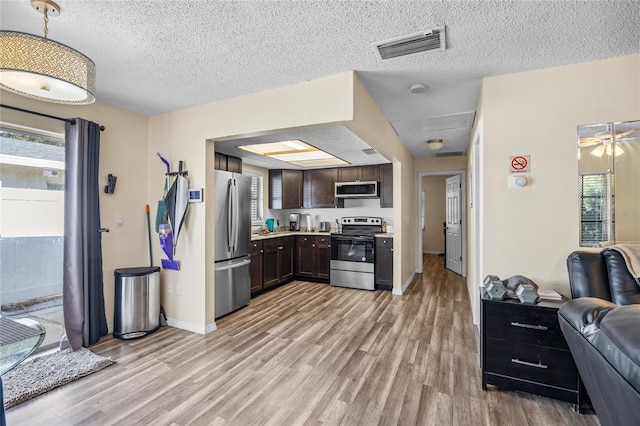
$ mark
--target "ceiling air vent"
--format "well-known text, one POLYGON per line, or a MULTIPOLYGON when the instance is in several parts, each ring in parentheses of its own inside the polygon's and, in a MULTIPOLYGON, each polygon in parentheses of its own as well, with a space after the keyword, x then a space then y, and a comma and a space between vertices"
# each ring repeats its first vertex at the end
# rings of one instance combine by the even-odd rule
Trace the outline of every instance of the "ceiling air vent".
POLYGON ((422 54, 429 52, 445 50, 446 46, 445 35, 445 26, 440 27, 387 40, 373 43, 372 46, 378 59, 382 61, 402 57, 412 56, 422 54))
POLYGON ((374 150, 376 149, 370 148, 366 149, 363 149, 362 152, 368 155, 378 154, 376 153, 378 152, 374 150))
POLYGON ((445 152, 439 151, 441 152, 434 152, 433 155, 434 158, 450 157, 463 156, 465 155, 465 151, 443 151, 445 152))

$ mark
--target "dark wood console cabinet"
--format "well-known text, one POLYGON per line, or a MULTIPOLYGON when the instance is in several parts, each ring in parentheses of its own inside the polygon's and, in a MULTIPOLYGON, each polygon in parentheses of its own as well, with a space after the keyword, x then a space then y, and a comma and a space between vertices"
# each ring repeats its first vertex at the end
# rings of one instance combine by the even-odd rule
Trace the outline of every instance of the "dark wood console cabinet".
POLYGON ((500 301, 493 301, 485 295, 481 302, 481 349, 482 389, 486 390, 488 385, 495 385, 503 388, 536 394, 573 403, 575 411, 580 411, 581 396, 583 392, 578 371, 560 328, 557 316, 557 312, 563 301, 542 301, 535 305, 525 305, 514 299, 507 299, 500 301))

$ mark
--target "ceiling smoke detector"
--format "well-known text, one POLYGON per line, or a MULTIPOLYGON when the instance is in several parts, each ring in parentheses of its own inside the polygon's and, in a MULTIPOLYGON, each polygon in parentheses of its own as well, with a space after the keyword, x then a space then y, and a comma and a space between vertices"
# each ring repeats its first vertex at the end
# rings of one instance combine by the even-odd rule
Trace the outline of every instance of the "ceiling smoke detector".
POLYGON ((446 49, 445 25, 436 28, 373 43, 371 45, 378 59, 382 61, 402 57, 413 56, 435 51, 441 51, 446 49))
POLYGON ((439 151, 443 146, 443 140, 441 139, 429 139, 431 140, 427 140, 427 146, 433 151, 439 151))
POLYGON ((415 83, 410 86, 409 90, 412 94, 416 94, 423 93, 426 91, 426 87, 424 84, 420 83, 415 83))

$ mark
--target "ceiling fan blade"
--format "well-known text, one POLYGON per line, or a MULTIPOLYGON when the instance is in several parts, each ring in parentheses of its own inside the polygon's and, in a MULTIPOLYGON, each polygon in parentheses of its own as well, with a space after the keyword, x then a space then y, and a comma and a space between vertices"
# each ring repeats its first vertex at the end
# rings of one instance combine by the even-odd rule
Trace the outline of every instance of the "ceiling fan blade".
MULTIPOLYGON (((633 129, 626 132, 620 133, 621 134, 616 134, 616 139, 619 140, 633 133, 640 131, 640 128, 636 128, 638 129, 633 129)), ((635 138, 634 136, 632 139, 635 138)))
MULTIPOLYGON (((581 138, 581 140, 579 146, 580 148, 584 148, 594 146, 602 144, 600 143, 602 142, 598 139, 590 140, 583 140, 586 138, 581 138)), ((589 138, 592 139, 594 138, 589 138)))

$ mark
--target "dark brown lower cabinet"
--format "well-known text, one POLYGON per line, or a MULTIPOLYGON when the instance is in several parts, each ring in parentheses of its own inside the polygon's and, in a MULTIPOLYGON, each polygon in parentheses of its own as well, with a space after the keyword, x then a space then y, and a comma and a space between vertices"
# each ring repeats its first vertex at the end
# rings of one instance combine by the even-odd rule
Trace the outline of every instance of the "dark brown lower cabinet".
POLYGON ((392 290, 393 284, 393 238, 385 237, 376 237, 375 248, 375 289, 392 290))
POLYGON ((281 284, 293 278, 294 264, 293 260, 294 248, 294 241, 295 237, 288 236, 263 240, 262 267, 262 273, 263 279, 262 288, 265 289, 281 284))
POLYGON ((316 236, 316 278, 320 280, 324 280, 329 281, 330 277, 330 260, 331 256, 330 249, 330 236, 316 236))
POLYGON ((295 274, 296 278, 300 279, 318 281, 328 281, 330 268, 330 236, 306 235, 300 235, 296 237, 296 254, 295 259, 296 269, 295 274))
POLYGON ((251 241, 251 292, 252 294, 262 290, 263 286, 263 240, 251 241))

